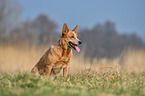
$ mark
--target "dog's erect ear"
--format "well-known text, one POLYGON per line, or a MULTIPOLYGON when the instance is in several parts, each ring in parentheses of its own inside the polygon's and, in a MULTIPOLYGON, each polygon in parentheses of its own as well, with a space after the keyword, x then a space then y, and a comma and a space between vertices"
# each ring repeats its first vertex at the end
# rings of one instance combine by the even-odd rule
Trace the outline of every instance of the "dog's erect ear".
POLYGON ((66 23, 64 23, 63 27, 62 36, 68 33, 69 30, 66 23))
POLYGON ((71 31, 74 31, 77 35, 77 30, 78 26, 77 24, 76 27, 71 31))

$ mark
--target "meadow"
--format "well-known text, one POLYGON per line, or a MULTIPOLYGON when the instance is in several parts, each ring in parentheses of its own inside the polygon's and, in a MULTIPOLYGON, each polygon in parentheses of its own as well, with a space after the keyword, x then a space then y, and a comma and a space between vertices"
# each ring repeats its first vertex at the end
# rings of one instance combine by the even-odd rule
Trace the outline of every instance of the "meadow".
POLYGON ((39 47, 35 45, 31 46, 23 45, 25 46, 11 45, 2 45, 4 46, 0 46, 0 96, 35 96, 33 95, 40 96, 49 96, 47 95, 54 96, 114 96, 118 95, 123 96, 144 96, 145 94, 145 60, 144 62, 145 55, 145 51, 144 49, 136 50, 130 48, 123 51, 121 55, 111 60, 110 60, 106 58, 99 59, 95 58, 93 60, 89 58, 85 58, 84 54, 84 50, 78 55, 74 54, 74 55, 71 61, 70 66, 69 76, 66 78, 61 77, 55 80, 47 79, 43 77, 37 76, 33 76, 30 72, 31 68, 36 64, 39 59, 49 47, 50 46, 39 46, 39 47))

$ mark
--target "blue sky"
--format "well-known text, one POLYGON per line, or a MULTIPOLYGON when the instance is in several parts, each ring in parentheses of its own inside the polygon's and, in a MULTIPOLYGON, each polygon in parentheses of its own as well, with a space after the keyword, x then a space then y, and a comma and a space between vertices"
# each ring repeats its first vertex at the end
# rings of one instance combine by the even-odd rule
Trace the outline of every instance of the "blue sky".
POLYGON ((22 5, 23 9, 22 15, 21 15, 23 20, 31 19, 35 19, 39 14, 45 14, 50 18, 56 22, 59 26, 61 28, 63 24, 63 23, 67 23, 70 29, 73 29, 77 23, 79 26, 79 28, 91 28, 96 25, 94 24, 101 23, 103 24, 105 21, 109 20, 115 23, 116 25, 116 29, 121 33, 132 33, 132 32, 136 33, 142 37, 143 38, 145 38, 145 0, 28 0, 19 0, 21 5, 22 5))

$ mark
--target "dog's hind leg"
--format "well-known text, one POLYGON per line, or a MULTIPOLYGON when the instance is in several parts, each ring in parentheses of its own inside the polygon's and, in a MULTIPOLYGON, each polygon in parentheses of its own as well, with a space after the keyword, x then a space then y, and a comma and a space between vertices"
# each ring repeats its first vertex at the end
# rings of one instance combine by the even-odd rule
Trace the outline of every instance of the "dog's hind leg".
POLYGON ((46 65, 46 75, 45 73, 46 78, 49 78, 52 68, 52 65, 46 65))

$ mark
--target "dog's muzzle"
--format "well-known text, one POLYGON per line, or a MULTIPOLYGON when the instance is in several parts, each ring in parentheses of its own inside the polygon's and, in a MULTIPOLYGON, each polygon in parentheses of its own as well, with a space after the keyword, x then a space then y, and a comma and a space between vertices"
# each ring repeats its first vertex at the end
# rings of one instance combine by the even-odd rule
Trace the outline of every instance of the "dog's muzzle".
MULTIPOLYGON (((70 42, 68 42, 71 47, 75 50, 77 50, 77 52, 80 52, 80 50, 78 46, 76 45, 78 44, 75 44, 69 41, 70 42)), ((77 42, 80 44, 81 44, 81 42, 77 42)))

